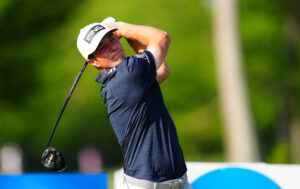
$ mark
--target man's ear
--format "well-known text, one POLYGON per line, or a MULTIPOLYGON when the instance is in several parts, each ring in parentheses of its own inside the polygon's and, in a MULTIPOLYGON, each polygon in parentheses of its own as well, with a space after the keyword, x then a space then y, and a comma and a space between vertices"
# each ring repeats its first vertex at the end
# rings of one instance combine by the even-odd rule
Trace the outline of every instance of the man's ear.
POLYGON ((97 64, 97 63, 95 59, 94 58, 90 59, 91 58, 87 59, 87 62, 93 66, 96 67, 100 66, 98 65, 97 64))
POLYGON ((88 60, 87 58, 87 62, 96 68, 99 69, 101 66, 97 63, 96 59, 92 58, 92 59, 89 58, 88 60))
POLYGON ((93 64, 95 60, 93 59, 88 58, 87 61, 88 63, 92 65, 93 64))

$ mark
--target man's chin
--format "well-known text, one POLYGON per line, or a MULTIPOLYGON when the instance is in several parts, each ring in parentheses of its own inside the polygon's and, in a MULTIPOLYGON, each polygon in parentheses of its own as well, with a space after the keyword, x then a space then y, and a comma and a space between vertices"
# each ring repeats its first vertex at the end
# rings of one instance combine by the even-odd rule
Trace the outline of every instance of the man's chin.
POLYGON ((122 62, 123 58, 119 58, 118 60, 114 61, 114 67, 118 66, 121 62, 122 62))

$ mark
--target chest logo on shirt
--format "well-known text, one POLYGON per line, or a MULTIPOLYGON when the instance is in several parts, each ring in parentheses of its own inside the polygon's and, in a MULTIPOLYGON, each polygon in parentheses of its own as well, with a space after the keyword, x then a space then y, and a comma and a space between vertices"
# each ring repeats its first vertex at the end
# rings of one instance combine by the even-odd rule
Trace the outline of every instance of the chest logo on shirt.
POLYGON ((102 30, 105 29, 102 25, 96 25, 92 27, 88 32, 84 38, 85 41, 89 43, 91 43, 96 34, 102 30))

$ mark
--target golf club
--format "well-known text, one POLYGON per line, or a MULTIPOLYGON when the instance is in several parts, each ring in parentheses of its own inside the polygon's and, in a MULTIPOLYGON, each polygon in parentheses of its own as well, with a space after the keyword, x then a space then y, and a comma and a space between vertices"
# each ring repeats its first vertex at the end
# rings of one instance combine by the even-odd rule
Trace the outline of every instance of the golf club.
POLYGON ((53 147, 49 147, 51 141, 53 137, 55 131, 62 115, 66 106, 67 106, 69 100, 78 82, 88 63, 86 60, 74 83, 66 99, 59 115, 56 122, 49 139, 45 150, 42 155, 42 165, 49 170, 58 172, 62 171, 66 169, 66 162, 63 156, 57 149, 53 147))

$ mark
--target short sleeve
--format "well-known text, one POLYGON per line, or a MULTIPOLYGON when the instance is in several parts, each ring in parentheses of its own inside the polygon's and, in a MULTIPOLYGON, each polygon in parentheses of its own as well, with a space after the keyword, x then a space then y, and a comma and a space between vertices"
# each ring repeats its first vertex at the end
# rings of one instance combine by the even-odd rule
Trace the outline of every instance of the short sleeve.
POLYGON ((129 72, 131 72, 136 79, 143 80, 149 80, 155 78, 156 78, 156 70, 155 61, 153 56, 151 52, 146 50, 133 56, 129 59, 128 66, 129 72))

